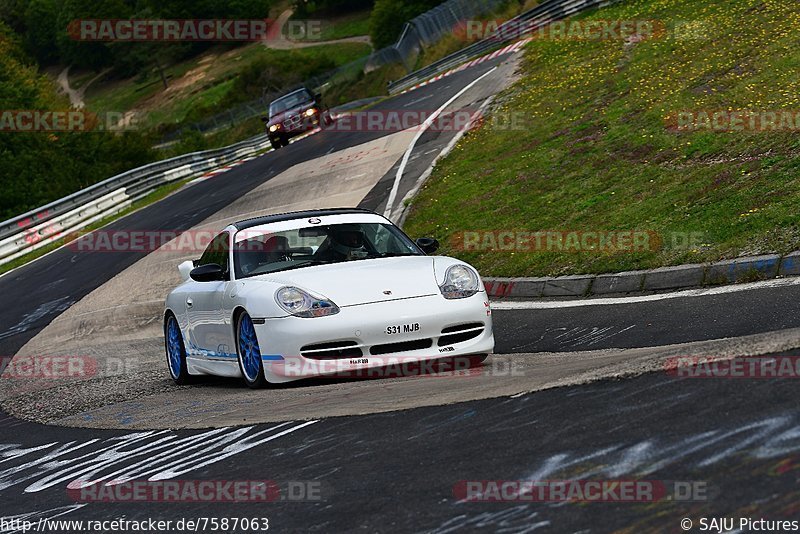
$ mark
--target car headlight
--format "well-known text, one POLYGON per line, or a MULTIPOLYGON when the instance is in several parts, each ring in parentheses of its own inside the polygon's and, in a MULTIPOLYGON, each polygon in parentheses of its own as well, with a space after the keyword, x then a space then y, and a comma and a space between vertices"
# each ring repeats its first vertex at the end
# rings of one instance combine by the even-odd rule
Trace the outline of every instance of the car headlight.
POLYGON ((475 295, 479 289, 479 278, 476 272, 465 265, 453 265, 447 269, 444 283, 440 288, 442 295, 447 299, 455 299, 466 298, 475 295))
POLYGON ((279 306, 291 315, 304 318, 311 318, 327 316, 336 314, 340 311, 337 305, 331 301, 324 298, 312 295, 300 289, 293 287, 283 287, 277 291, 275 297, 279 306))
POLYGON ((309 108, 305 113, 306 116, 309 117, 313 116, 317 111, 313 108, 309 108))
POLYGON ((269 127, 270 132, 274 132, 281 128, 280 127, 278 124, 276 124, 269 127))

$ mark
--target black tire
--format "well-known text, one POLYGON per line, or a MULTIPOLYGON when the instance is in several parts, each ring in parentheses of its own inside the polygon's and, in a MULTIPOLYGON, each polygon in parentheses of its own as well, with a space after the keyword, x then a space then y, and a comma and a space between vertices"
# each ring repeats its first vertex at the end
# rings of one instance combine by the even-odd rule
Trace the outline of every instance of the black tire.
POLYGON ((270 141, 272 148, 276 150, 282 147, 282 145, 280 141, 280 139, 277 139, 270 137, 270 141))
POLYGON ((164 326, 165 348, 167 363, 171 378, 176 385, 185 385, 191 383, 193 378, 188 372, 185 346, 177 320, 173 314, 169 313, 165 319, 164 326))
POLYGON ((251 389, 260 389, 265 387, 269 384, 264 374, 263 363, 261 360, 261 353, 250 316, 246 312, 242 312, 237 319, 236 324, 236 339, 237 359, 244 383, 251 389), (250 372, 246 371, 244 360, 250 356, 254 348, 258 355, 254 365, 249 366, 250 372), (243 339, 250 339, 249 346, 243 346, 243 339), (243 330, 245 331, 244 337, 243 330))
POLYGON ((285 147, 289 146, 290 142, 289 143, 289 138, 284 136, 280 138, 280 141, 283 147, 285 147))

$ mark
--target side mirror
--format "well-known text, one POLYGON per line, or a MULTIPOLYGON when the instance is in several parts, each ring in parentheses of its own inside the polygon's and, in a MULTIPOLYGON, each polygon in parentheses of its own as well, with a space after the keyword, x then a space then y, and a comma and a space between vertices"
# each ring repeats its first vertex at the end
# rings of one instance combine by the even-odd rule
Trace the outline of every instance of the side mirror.
POLYGON ((270 118, 266 116, 262 116, 261 118, 260 116, 260 120, 265 123, 265 124, 269 122, 270 118))
POLYGON ((316 99, 318 102, 321 101, 322 97, 322 95, 321 93, 318 93, 314 94, 315 101, 316 99))
POLYGON ((204 282, 223 281, 225 277, 223 269, 219 264, 207 264, 193 269, 190 273, 190 278, 198 282, 204 282))
POLYGON ((432 238, 420 238, 416 240, 417 246, 424 252, 427 254, 432 254, 436 252, 439 248, 440 244, 436 239, 432 238))
POLYGON ((189 280, 191 272, 195 267, 193 260, 188 260, 178 265, 178 270, 181 276, 182 281, 185 282, 189 280))

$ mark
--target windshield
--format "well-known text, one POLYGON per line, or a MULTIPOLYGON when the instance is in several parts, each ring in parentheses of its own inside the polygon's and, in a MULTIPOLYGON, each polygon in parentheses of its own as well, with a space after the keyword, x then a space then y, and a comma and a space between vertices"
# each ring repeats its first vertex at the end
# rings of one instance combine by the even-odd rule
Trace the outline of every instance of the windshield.
POLYGON ((318 265, 385 257, 425 254, 404 234, 393 225, 373 223, 350 223, 324 226, 316 226, 271 233, 250 229, 238 233, 234 250, 234 262, 236 279, 318 265))
POLYGON ((289 109, 294 108, 304 103, 311 101, 312 99, 311 95, 306 90, 302 90, 290 94, 272 102, 270 106, 269 115, 272 117, 289 109))

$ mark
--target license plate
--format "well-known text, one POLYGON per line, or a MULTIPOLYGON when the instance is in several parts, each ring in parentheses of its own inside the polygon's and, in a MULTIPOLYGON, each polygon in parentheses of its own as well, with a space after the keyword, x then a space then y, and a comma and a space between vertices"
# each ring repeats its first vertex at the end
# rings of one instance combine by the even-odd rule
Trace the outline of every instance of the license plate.
POLYGON ((391 325, 387 326, 385 331, 387 335, 394 335, 401 334, 414 333, 420 331, 420 323, 410 323, 406 324, 391 325))

